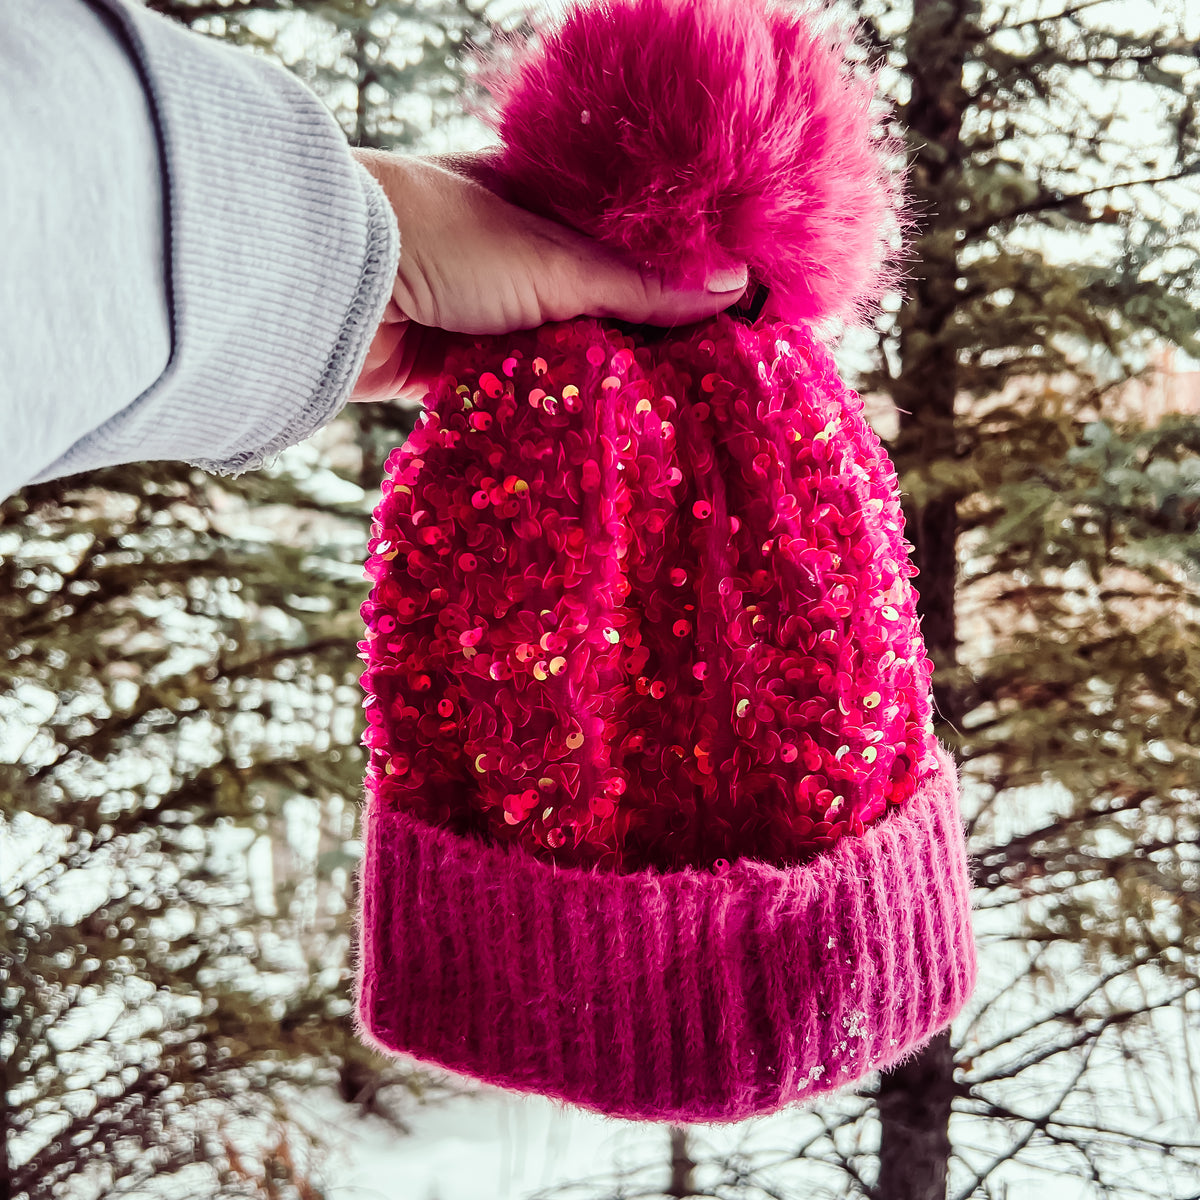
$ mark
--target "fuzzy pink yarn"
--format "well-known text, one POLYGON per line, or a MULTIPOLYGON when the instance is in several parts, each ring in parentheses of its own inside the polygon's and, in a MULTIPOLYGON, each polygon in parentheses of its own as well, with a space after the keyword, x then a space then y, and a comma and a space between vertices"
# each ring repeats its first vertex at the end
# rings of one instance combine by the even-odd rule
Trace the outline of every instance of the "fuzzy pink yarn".
POLYGON ((970 889, 953 763, 939 748, 937 761, 907 806, 802 867, 786 869, 745 857, 720 876, 701 870, 615 874, 554 864, 427 825, 407 813, 371 804, 364 815, 356 1031, 362 1042, 386 1054, 407 1056, 501 1087, 553 1097, 617 1118, 679 1122, 734 1122, 846 1088, 865 1074, 909 1058, 959 1011, 974 987, 977 969, 970 923, 970 889))
POLYGON ((799 7, 760 0, 607 0, 571 7, 559 23, 524 44, 511 36, 477 63, 477 78, 494 103, 474 109, 501 137, 500 168, 514 203, 579 229, 686 286, 701 286, 713 270, 747 263, 754 278, 770 287, 775 315, 788 322, 863 319, 900 277, 893 260, 903 231, 902 142, 876 109, 876 72, 860 63, 850 66, 854 31, 833 20, 824 2, 799 7))

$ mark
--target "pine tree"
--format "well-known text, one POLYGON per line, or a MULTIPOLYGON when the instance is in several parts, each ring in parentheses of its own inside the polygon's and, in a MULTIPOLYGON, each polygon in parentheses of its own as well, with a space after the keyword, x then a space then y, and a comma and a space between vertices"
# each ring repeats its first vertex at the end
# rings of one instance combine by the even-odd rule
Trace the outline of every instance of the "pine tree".
POLYGON ((462 97, 467 84, 464 53, 470 44, 485 44, 497 29, 524 30, 530 28, 517 0, 423 0, 422 4, 377 0, 148 0, 147 6, 200 32, 246 46, 283 62, 324 100, 355 146, 415 149, 435 131, 439 141, 452 141, 457 150, 480 141, 482 131, 463 115, 462 97), (304 34, 284 48, 279 35, 286 30, 304 34))
POLYGON ((10 735, 26 731, 0 778, 8 846, 5 854, 6 966, 4 1052, 10 1115, 12 1197, 50 1197, 66 1178, 96 1178, 125 1186, 207 1166, 206 1181, 236 1190, 241 1171, 264 1178, 268 1167, 223 1130, 232 1117, 254 1118, 292 1150, 297 1196, 319 1140, 289 1115, 288 1097, 316 1082, 392 1087, 393 1102, 373 1107, 402 1128, 396 1085, 420 1085, 358 1044, 349 1021, 348 910, 355 800, 363 771, 353 729, 358 688, 354 655, 360 514, 313 502, 297 479, 266 474, 218 483, 184 466, 157 464, 28 488, 5 505, 0 583, 5 713, 10 735), (286 847, 286 804, 304 797, 336 839, 310 881, 284 877, 261 913, 245 876, 243 851, 255 838, 286 847), (286 505, 294 536, 276 539, 249 522, 270 519, 270 505, 286 505))
MULTIPOLYGON (((1119 386, 1158 342, 1197 354, 1197 43, 1196 12, 1180 0, 1155 5, 1156 29, 1125 29, 1099 0, 857 0, 880 53, 888 57, 907 130, 920 227, 909 288, 857 386, 893 400, 899 420, 891 445, 906 496, 943 738, 960 759, 976 874, 982 984, 965 1018, 908 1065, 810 1112, 789 1153, 809 1194, 887 1199, 1001 1196, 1012 1180, 1070 1174, 1095 1196, 1192 1196, 1197 1169, 1197 770, 1199 435, 1195 420, 1141 421, 1119 386), (1051 789, 1052 811, 1025 812, 1025 788, 1051 789), (1134 125, 1124 115, 1135 95, 1154 98, 1134 125)), ((321 467, 260 472, 230 483, 164 465, 102 473, 79 488, 30 488, 0 511, 0 641, 5 651, 0 720, 25 708, 30 744, 0 775, 6 825, 41 818, 67 839, 51 860, 6 880, 4 1046, 14 1136, 43 1114, 70 1123, 8 1181, 12 1195, 50 1195, 52 1173, 117 1161, 115 1124, 143 1154, 123 1167, 127 1180, 216 1162, 229 1195, 272 1172, 307 1187, 304 1132, 288 1124, 286 1089, 331 1076, 346 1096, 383 1098, 389 1079, 419 1090, 425 1081, 387 1070, 348 1036, 343 920, 314 937, 287 882, 270 918, 210 855, 221 822, 280 840, 285 796, 324 804, 316 893, 335 908, 354 858, 346 828, 361 781, 353 651, 366 512, 388 450, 404 439, 408 417, 390 406, 367 405, 340 416, 321 467), (94 1037, 105 1078, 92 1086, 48 1029, 95 997, 86 987, 118 993, 125 1023, 94 1037), (68 923, 45 899, 72 867, 114 861, 113 896, 84 919, 68 923), (271 1166, 221 1144, 220 1113, 250 1112, 281 1131, 271 1166), (239 498, 263 521, 272 511, 315 519, 308 535, 260 539, 220 524, 239 498), (271 946, 310 947, 282 1014, 258 986, 271 972, 271 946), (117 1122, 71 1111, 90 1090, 117 1122), (320 479, 350 486, 342 505, 315 497, 320 479), (137 1017, 162 1008, 162 1027, 132 1041, 137 1017), (275 742, 308 722, 310 742, 281 750, 275 742), (177 909, 195 926, 158 924, 177 909)), ((410 59, 456 58, 452 19, 488 21, 462 4, 438 9, 446 38, 387 23, 409 9, 363 3, 155 3, 153 8, 270 54, 291 10, 345 32, 329 64, 313 49, 290 65, 327 98, 353 141, 416 148, 421 123, 389 99, 421 93, 420 77, 379 61, 380 47, 404 36, 410 59)), ((673 1132, 674 1157, 712 1194, 768 1194, 779 1167, 709 1150, 673 1132)), ((451 122, 461 79, 454 64, 436 63, 428 111, 451 122)))
POLYGON ((950 1195, 966 1197, 1000 1185, 1010 1159, 1091 1176, 1097 1193, 1120 1182, 1137 1194, 1136 1160, 1157 1195, 1172 1194, 1186 1141, 1178 1131, 1136 1142, 1134 1083, 1115 1112, 1089 1102, 1089 1089, 1111 1086, 1101 1065, 1120 1034, 1138 1075, 1180 1034, 1145 1016, 1177 1003, 1186 1030, 1197 971, 1197 871, 1187 848, 1198 818, 1195 705, 1200 683, 1196 565, 1200 427, 1186 419, 1149 431, 1115 405, 1119 384, 1140 368, 1148 345, 1167 340, 1200 355, 1195 335, 1200 238, 1200 124, 1196 112, 1197 46, 1188 42, 1183 6, 1158 5, 1155 29, 1124 30, 1096 6, 915 0, 898 50, 910 88, 900 114, 911 139, 913 195, 923 219, 911 286, 895 325, 892 367, 880 366, 862 385, 888 392, 901 415, 894 448, 919 575, 923 630, 938 668, 934 698, 974 807, 971 848, 979 867, 981 955, 1021 954, 1033 1012, 1002 1029, 977 1015, 956 1058, 947 1034, 879 1083, 880 1152, 875 1194, 897 1200, 944 1196, 951 1151, 951 1109, 967 1145, 985 1125, 999 1145, 981 1160, 956 1151, 950 1195), (1014 836, 1014 789, 1053 785, 1061 816, 1014 836), (1137 125, 1122 123, 1116 97, 1149 106, 1137 125), (1055 1064, 1064 1077, 1033 1088, 1040 1062, 1055 1064), (1170 743, 1169 761, 1146 751, 1159 738, 1170 743), (970 1034, 986 1027, 985 1054, 970 1034))
MULTIPOLYGON (((291 1102, 299 1090, 322 1083, 404 1133, 406 1099, 432 1103, 455 1090, 381 1057, 352 1036, 350 947, 358 804, 363 774, 359 672, 364 547, 383 456, 406 436, 413 414, 383 405, 356 407, 269 469, 229 480, 170 463, 123 467, 27 488, 0 508, 0 718, 7 756, 0 766, 5 954, 0 960, 4 1086, 0 1132, 13 1157, 0 1187, 4 1200, 44 1200, 71 1178, 121 1190, 178 1178, 199 1195, 320 1196, 325 1132, 304 1123, 291 1102), (245 849, 255 839, 268 846, 278 871, 265 913, 245 877, 245 849), (315 845, 297 862, 286 835, 296 811, 316 827, 315 845), (89 904, 72 897, 87 880, 104 884, 89 904)), ((332 44, 335 63, 311 85, 333 96, 347 42, 328 38, 330 20, 350 35, 357 110, 330 104, 359 141, 416 140, 421 115, 397 117, 391 99, 371 90, 378 81, 402 98, 427 90, 444 108, 465 29, 484 37, 488 26, 461 4, 431 11, 363 3, 310 5, 313 15, 269 4, 156 4, 168 15, 278 58, 272 37, 250 28, 253 11, 310 23, 315 59, 332 44)))
POLYGON ((1152 422, 1128 403, 1128 383, 1162 344, 1199 356, 1200 262, 1200 12, 1182 2, 1120 8, 1093 0, 856 0, 877 56, 884 56, 906 131, 918 228, 907 289, 893 316, 881 320, 857 388, 891 407, 880 422, 897 465, 917 567, 924 635, 934 660, 938 734, 959 759, 975 876, 981 983, 963 1018, 908 1062, 797 1117, 789 1150, 719 1150, 716 1134, 692 1139, 707 1184, 694 1195, 780 1195, 786 1181, 807 1195, 878 1200, 959 1200, 1050 1191, 1067 1176, 1077 1196, 1193 1197, 1200 1168, 1200 870, 1195 848, 1200 838, 1200 423, 1193 414, 1152 422))

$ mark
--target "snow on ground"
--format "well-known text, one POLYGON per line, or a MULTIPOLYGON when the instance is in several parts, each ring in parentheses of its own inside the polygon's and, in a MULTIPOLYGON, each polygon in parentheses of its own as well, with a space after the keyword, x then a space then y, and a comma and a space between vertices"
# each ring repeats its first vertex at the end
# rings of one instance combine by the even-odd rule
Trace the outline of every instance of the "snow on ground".
POLYGON ((415 1108, 410 1120, 412 1136, 397 1135, 378 1121, 360 1119, 332 1093, 309 1092, 300 1104, 306 1120, 321 1120, 339 1150, 327 1165, 330 1200, 524 1200, 540 1190, 569 1182, 596 1181, 648 1163, 662 1163, 656 1182, 666 1183, 669 1153, 667 1126, 614 1120, 535 1096, 522 1096, 483 1086, 477 1092, 433 1106, 415 1108))

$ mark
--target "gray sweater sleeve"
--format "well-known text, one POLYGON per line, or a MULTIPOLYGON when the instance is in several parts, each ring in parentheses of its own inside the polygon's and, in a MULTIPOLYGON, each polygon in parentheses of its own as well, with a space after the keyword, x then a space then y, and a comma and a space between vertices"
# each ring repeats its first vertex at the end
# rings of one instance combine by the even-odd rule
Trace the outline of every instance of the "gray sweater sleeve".
POLYGON ((0 138, 9 159, 0 190, 0 499, 24 485, 120 463, 173 458, 227 476, 253 469, 331 421, 347 400, 389 296, 400 252, 395 217, 381 188, 353 158, 339 126, 314 94, 284 68, 254 54, 198 35, 127 0, 4 0, 0 7, 0 138))

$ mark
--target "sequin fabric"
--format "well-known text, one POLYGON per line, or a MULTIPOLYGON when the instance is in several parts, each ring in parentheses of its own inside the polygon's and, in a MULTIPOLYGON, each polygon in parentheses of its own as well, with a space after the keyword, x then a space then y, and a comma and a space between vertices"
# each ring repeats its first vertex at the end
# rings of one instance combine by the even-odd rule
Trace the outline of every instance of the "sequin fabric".
POLYGON ((825 348, 802 325, 747 324, 724 315, 663 337, 588 318, 454 343, 411 437, 390 454, 368 546, 369 598, 362 606, 368 792, 387 810, 407 809, 427 822, 560 863, 620 872, 707 867, 719 873, 744 854, 782 866, 803 862, 903 806, 934 762, 928 658, 920 635, 895 471, 825 348))

